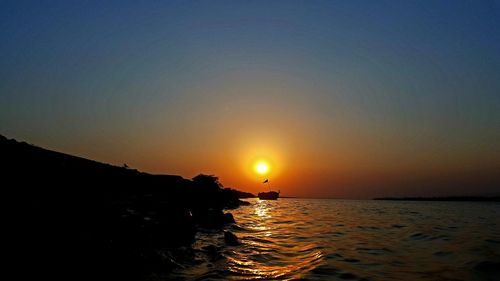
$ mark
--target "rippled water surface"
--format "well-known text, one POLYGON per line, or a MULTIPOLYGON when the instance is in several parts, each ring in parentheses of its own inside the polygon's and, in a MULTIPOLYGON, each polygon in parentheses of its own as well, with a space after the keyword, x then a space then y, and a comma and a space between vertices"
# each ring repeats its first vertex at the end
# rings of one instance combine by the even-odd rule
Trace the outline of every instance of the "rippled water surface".
POLYGON ((221 231, 211 231, 200 232, 190 257, 191 261, 181 264, 184 268, 178 270, 168 278, 187 280, 411 280, 500 280, 500 203, 452 202, 409 202, 300 199, 280 199, 276 201, 262 201, 250 199, 251 204, 232 211, 237 223, 226 228, 239 237, 241 244, 237 246, 226 246, 221 231))

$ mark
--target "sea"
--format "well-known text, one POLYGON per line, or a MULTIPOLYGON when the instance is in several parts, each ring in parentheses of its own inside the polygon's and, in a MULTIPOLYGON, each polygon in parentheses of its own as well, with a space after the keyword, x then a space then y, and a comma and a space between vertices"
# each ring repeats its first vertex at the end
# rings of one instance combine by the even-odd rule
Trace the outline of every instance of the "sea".
POLYGON ((227 226, 225 230, 234 233, 239 239, 239 245, 226 246, 223 231, 203 230, 197 234, 197 240, 189 250, 183 249, 182 259, 176 258, 179 267, 162 279, 185 280, 480 280, 500 280, 500 203, 490 202, 448 202, 303 199, 281 198, 276 201, 249 199, 250 204, 231 211, 237 223, 227 226))

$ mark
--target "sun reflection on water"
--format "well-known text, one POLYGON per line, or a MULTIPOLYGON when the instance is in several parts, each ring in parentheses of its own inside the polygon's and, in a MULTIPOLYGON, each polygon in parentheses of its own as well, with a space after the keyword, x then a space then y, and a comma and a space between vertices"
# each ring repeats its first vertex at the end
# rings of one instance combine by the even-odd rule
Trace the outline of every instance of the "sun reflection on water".
POLYGON ((312 241, 294 241, 296 230, 296 219, 290 217, 291 214, 284 209, 280 207, 279 201, 254 200, 252 205, 246 208, 250 208, 244 212, 240 218, 241 224, 251 232, 248 233, 242 232, 241 239, 244 245, 245 251, 234 251, 232 255, 228 256, 228 270, 237 276, 242 276, 236 280, 263 280, 274 279, 285 280, 301 278, 304 272, 308 272, 323 263, 324 255, 312 241))
POLYGON ((258 200, 254 206, 255 206, 255 211, 254 213, 259 217, 265 219, 270 217, 270 215, 268 213, 268 209, 270 209, 270 205, 268 201, 258 200))

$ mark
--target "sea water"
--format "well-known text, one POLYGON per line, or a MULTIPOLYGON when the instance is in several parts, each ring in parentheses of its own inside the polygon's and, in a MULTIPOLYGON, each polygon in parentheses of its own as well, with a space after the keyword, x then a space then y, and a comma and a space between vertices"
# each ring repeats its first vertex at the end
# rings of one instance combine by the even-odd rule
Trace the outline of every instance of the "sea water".
POLYGON ((500 280, 500 203, 468 202, 439 202, 307 199, 291 199, 281 198, 275 201, 248 200, 251 204, 232 211, 237 223, 226 227, 239 237, 240 244, 235 246, 225 246, 222 232, 205 230, 197 233, 197 240, 190 251, 189 257, 180 262, 178 269, 165 277, 182 280, 500 280))

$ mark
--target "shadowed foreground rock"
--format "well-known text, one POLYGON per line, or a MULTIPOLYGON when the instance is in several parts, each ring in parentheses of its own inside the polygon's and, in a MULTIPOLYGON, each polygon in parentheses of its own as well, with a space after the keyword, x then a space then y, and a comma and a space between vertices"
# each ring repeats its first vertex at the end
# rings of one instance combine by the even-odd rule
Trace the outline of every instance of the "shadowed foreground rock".
POLYGON ((232 246, 239 245, 239 241, 236 235, 231 232, 227 231, 224 231, 224 239, 226 244, 232 246))
POLYGON ((8 212, 9 221, 3 224, 9 246, 6 252, 10 262, 7 266, 21 279, 35 279, 97 280, 144 280, 153 273, 167 272, 178 265, 168 250, 190 245, 193 241, 198 227, 211 228, 222 228, 224 224, 234 222, 233 216, 222 211, 227 208, 234 208, 242 204, 236 193, 222 187, 215 176, 200 175, 190 180, 177 176, 148 174, 124 167, 113 166, 40 148, 0 136, 0 147, 3 195, 8 212))

